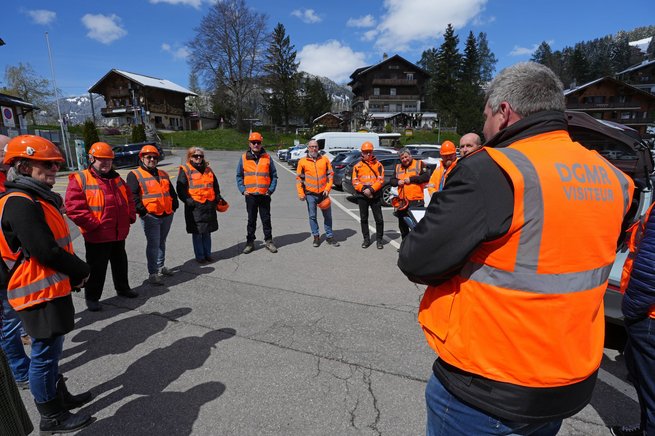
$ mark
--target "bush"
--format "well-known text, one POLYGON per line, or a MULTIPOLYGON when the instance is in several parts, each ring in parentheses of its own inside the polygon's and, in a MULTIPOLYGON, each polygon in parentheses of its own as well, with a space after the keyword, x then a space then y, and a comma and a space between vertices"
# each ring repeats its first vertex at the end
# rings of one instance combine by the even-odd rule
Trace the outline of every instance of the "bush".
POLYGON ((99 137, 98 132, 94 123, 91 119, 84 122, 83 131, 83 138, 86 150, 88 151, 93 143, 99 142, 99 137))
POLYGON ((143 124, 139 124, 132 127, 131 140, 134 143, 145 142, 147 139, 145 131, 145 128, 143 124))
POLYGON ((387 123, 384 128, 385 132, 388 133, 392 133, 393 131, 393 126, 391 124, 387 123))

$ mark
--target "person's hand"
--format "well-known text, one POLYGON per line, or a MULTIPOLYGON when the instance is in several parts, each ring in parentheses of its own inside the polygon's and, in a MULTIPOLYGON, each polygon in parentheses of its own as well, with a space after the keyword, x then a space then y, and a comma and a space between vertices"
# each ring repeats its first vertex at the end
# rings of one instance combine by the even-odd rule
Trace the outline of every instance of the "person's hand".
POLYGON ((406 182, 402 179, 399 179, 398 182, 398 186, 403 186, 405 183, 406 182))
POLYGON ((411 184, 410 178, 406 178, 405 180, 404 178, 404 184, 411 184))
POLYGON ((246 196, 250 195, 248 191, 244 191, 243 194, 245 196, 246 196))
POLYGON ((76 289, 80 290, 79 289, 84 287, 90 276, 90 275, 85 276, 80 283, 73 285, 72 284, 72 288, 76 289))
POLYGON ((304 197, 299 197, 299 199, 301 202, 306 200, 307 199, 303 196, 304 197))
POLYGON ((368 188, 366 188, 363 192, 366 197, 371 198, 373 197, 373 195, 370 189, 368 188))
POLYGON ((323 191, 323 196, 325 197, 329 196, 330 192, 331 191, 327 189, 323 191))

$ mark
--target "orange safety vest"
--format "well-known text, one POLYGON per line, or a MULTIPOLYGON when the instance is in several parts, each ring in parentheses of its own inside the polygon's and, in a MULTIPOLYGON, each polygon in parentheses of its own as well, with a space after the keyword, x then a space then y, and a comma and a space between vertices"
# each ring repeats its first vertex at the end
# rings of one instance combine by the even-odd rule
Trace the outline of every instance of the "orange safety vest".
MULTIPOLYGON (((630 228, 626 231, 628 234, 627 244, 628 248, 628 255, 623 266, 619 290, 622 295, 626 292, 630 279, 633 266, 634 260, 639 249, 640 244, 643 237, 646 225, 650 217, 651 211, 655 205, 654 202, 648 209, 642 218, 630 226, 630 228)), ((650 308, 649 317, 655 318, 655 305, 650 308)))
POLYGON ((334 173, 331 164, 325 156, 320 156, 315 160, 309 157, 304 157, 299 161, 297 170, 296 185, 299 197, 304 197, 306 192, 320 194, 327 190, 329 191, 332 186, 334 173))
POLYGON ((169 214, 173 213, 172 204, 173 206, 173 200, 170 194, 170 180, 168 175, 165 171, 157 169, 159 177, 159 180, 143 168, 139 168, 131 172, 137 177, 142 193, 141 200, 149 214, 158 215, 169 214))
POLYGON ((533 388, 566 386, 584 381, 599 368, 603 351, 604 323, 603 297, 615 255, 616 241, 621 230, 622 221, 630 206, 634 185, 631 179, 593 152, 572 141, 566 131, 553 131, 518 141, 506 148, 486 150, 510 178, 514 194, 513 218, 508 232, 498 239, 482 243, 475 249, 458 275, 439 285, 428 287, 421 302, 418 319, 429 344, 445 362, 467 372, 495 381, 533 388))
MULTIPOLYGON (((52 300, 69 295, 71 291, 70 280, 68 276, 42 264, 34 257, 21 258, 19 265, 15 265, 22 252, 21 248, 15 252, 11 250, 3 232, 0 231, 0 253, 8 269, 14 271, 7 284, 7 294, 10 305, 18 311, 52 300)), ((45 201, 36 201, 43 209, 45 219, 58 245, 68 252, 73 254, 73 246, 68 227, 62 215, 56 207, 45 201)), ((12 192, 0 198, 0 222, 3 215, 7 199, 11 197, 20 196, 35 201, 34 199, 25 193, 17 192, 12 192)))
POLYGON ((428 190, 429 195, 431 195, 435 192, 441 191, 449 174, 455 166, 457 161, 454 161, 444 172, 444 167, 442 163, 434 170, 430 178, 429 182, 426 186, 428 190))
POLYGON ((200 173, 197 169, 188 163, 187 163, 179 167, 185 173, 188 183, 188 192, 193 200, 199 203, 204 203, 207 201, 213 201, 215 198, 214 183, 214 172, 208 167, 206 167, 204 172, 200 173))
POLYGON ((242 160, 244 180, 244 184, 246 192, 254 194, 258 193, 264 195, 267 193, 271 183, 270 170, 270 157, 267 153, 261 154, 258 160, 250 160, 246 158, 247 153, 242 154, 242 160))
POLYGON ((374 160, 369 162, 361 161, 354 165, 352 175, 352 183, 353 187, 357 192, 361 192, 365 186, 370 186, 376 193, 380 190, 384 184, 384 167, 376 160, 374 160))
MULTIPOLYGON (((69 175, 69 180, 75 178, 78 184, 85 193, 87 204, 90 210, 97 220, 101 220, 104 208, 105 202, 104 194, 98 183, 97 179, 90 170, 86 169, 86 170, 69 175)), ((127 205, 128 200, 127 187, 123 180, 119 177, 110 181, 115 184, 127 205)), ((87 231, 80 229, 83 233, 87 231)))
MULTIPOLYGON (((409 183, 402 185, 403 189, 399 190, 398 195, 401 199, 405 198, 410 201, 419 200, 424 200, 424 195, 423 190, 424 184, 409 183)), ((404 180, 414 176, 419 176, 422 168, 421 160, 413 159, 409 166, 405 168, 400 164, 396 164, 395 175, 398 180, 404 180)))

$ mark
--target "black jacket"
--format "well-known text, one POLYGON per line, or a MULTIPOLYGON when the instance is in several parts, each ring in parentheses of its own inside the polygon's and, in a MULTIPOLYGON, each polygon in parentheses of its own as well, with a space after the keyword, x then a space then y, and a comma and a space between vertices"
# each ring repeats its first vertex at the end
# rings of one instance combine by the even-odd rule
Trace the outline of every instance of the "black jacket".
MULTIPOLYGON (((187 233, 193 234, 208 233, 218 230, 217 212, 216 208, 217 202, 221 197, 219 185, 215 173, 213 187, 215 194, 215 200, 202 203, 194 201, 189 194, 188 189, 188 181, 187 176, 184 170, 180 169, 177 180, 177 192, 180 200, 185 204, 184 213, 187 233)), ((191 164, 200 172, 211 171, 208 167, 201 167, 191 164)))

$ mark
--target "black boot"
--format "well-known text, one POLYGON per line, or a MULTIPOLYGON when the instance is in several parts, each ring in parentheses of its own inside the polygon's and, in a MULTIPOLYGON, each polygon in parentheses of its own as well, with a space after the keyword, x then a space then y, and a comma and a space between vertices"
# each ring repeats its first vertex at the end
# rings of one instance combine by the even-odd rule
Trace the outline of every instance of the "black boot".
POLYGON ((89 402, 93 399, 93 394, 89 391, 76 395, 72 395, 67 389, 63 375, 59 374, 56 384, 56 389, 57 395, 61 400, 62 405, 66 410, 70 410, 78 408, 85 404, 89 402))
POLYGON ((74 415, 64 408, 59 397, 55 397, 54 399, 45 403, 35 403, 41 418, 39 427, 41 435, 49 435, 59 433, 68 433, 82 429, 92 423, 94 419, 90 415, 78 413, 74 415))

